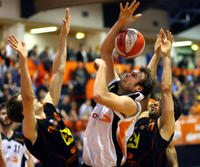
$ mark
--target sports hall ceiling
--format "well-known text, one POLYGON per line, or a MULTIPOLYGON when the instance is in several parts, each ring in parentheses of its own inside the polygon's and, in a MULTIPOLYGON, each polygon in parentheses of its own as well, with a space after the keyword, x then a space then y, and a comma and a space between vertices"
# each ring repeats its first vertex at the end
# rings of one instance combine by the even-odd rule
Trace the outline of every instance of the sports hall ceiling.
MULTIPOLYGON (((175 34, 192 27, 200 23, 200 0, 139 0, 141 3, 139 10, 139 12, 143 11, 149 8, 153 8, 166 10, 168 13, 168 15, 170 26, 171 31, 175 34)), ((27 18, 36 13, 40 11, 46 10, 49 9, 60 8, 68 6, 82 5, 98 3, 103 3, 104 9, 104 12, 106 12, 105 9, 109 10, 119 4, 119 2, 131 2, 131 0, 28 0, 30 1, 25 0, 21 0, 21 16, 27 18)), ((116 11, 116 16, 118 16, 118 11, 116 11)))

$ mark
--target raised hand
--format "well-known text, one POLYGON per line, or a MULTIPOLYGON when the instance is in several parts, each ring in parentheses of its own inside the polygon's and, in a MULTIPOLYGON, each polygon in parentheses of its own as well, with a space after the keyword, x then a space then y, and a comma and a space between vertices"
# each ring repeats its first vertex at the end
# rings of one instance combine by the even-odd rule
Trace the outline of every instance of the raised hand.
POLYGON ((164 33, 163 35, 164 32, 162 28, 161 27, 159 34, 158 33, 157 37, 154 47, 154 53, 158 54, 159 56, 160 54, 161 44, 160 43, 163 38, 165 38, 164 33))
POLYGON ((14 35, 9 35, 8 37, 8 41, 11 48, 12 48, 18 53, 20 57, 27 58, 28 54, 28 52, 25 44, 22 40, 22 42, 18 41, 14 35))
POLYGON ((70 21, 69 8, 66 8, 66 17, 62 19, 64 24, 61 31, 61 35, 66 35, 66 37, 69 33, 70 29, 70 21))
MULTIPOLYGON (((168 29, 167 31, 167 35, 166 38, 164 38, 162 36, 161 40, 160 44, 161 46, 161 53, 165 55, 163 56, 170 56, 171 49, 173 40, 173 35, 172 37, 171 31, 170 33, 168 29)), ((164 35, 165 37, 165 34, 163 30, 162 35, 163 36, 164 35)))
POLYGON ((129 3, 127 1, 126 3, 124 9, 121 2, 120 5, 120 13, 119 18, 118 20, 122 23, 126 25, 127 24, 133 22, 137 19, 141 17, 143 15, 139 14, 133 16, 134 13, 137 8, 139 7, 140 3, 141 2, 136 2, 136 0, 134 0, 129 7, 129 3))

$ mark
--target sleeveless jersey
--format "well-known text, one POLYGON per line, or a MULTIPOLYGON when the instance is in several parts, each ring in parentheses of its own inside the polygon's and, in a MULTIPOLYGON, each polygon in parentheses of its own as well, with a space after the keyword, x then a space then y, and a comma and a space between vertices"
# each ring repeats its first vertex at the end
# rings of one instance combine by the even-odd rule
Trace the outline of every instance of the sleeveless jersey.
POLYGON ((42 120, 37 120, 37 137, 36 141, 32 146, 32 144, 27 138, 25 141, 27 147, 30 152, 38 159, 39 159, 44 167, 74 167, 78 166, 78 159, 76 147, 74 141, 74 140, 70 131, 64 124, 64 123, 59 115, 56 111, 55 107, 51 104, 49 103, 45 103, 43 109, 44 107, 44 113, 46 114, 46 118, 42 120))
POLYGON ((134 131, 131 137, 128 141, 127 148, 127 160, 125 166, 126 167, 161 167, 161 158, 165 152, 166 149, 170 142, 171 142, 172 138, 168 141, 164 140, 161 136, 158 129, 157 120, 153 121, 149 118, 144 117, 146 118, 141 118, 136 122, 134 131))
POLYGON ((23 136, 19 133, 15 131, 14 132, 11 138, 9 139, 3 134, 1 134, 2 138, 2 148, 6 163, 6 167, 27 167, 27 165, 28 155, 26 151, 26 147, 24 141, 23 136))
MULTIPOLYGON (((126 144, 128 139, 131 135, 134 129, 135 119, 139 113, 141 109, 141 105, 138 101, 142 99, 143 95, 138 92, 136 93, 127 95, 134 99, 138 106, 138 111, 136 115, 132 117, 126 118, 118 112, 112 110, 104 105, 96 104, 96 106, 91 114, 84 136, 83 143, 83 161, 85 165, 96 167, 106 167, 119 166, 125 162, 126 156, 126 144)), ((110 83, 108 88, 110 92, 117 94, 118 88, 118 84, 119 80, 115 80, 110 83)))

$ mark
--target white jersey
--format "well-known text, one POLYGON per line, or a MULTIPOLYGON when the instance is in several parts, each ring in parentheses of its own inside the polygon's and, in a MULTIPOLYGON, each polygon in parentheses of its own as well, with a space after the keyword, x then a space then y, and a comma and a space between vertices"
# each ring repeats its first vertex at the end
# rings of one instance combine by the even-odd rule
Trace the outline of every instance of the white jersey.
POLYGON ((27 167, 27 163, 28 157, 26 150, 26 148, 23 137, 18 132, 14 132, 13 136, 9 139, 3 134, 1 134, 2 136, 2 148, 5 160, 6 160, 6 167, 27 167))
MULTIPOLYGON (((132 117, 126 118, 120 113, 112 110, 104 105, 97 104, 93 111, 89 120, 88 125, 85 132, 83 142, 83 161, 85 165, 96 167, 107 167, 120 166, 125 162, 127 153, 126 155, 127 142, 131 135, 133 131, 136 118, 139 114, 141 110, 141 106, 139 101, 143 99, 143 95, 138 92, 133 94, 127 95, 134 99, 138 106, 138 110, 137 114, 132 117)), ((117 93, 118 87, 118 81, 109 83, 109 91, 117 93)))

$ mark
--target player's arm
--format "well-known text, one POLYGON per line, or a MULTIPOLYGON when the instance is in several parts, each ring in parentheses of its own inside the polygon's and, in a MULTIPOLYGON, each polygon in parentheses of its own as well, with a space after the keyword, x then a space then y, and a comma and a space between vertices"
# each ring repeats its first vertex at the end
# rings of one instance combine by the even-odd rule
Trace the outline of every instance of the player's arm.
POLYGON ((6 161, 5 161, 3 152, 2 147, 2 142, 1 133, 0 136, 0 167, 6 167, 6 161))
MULTIPOLYGON (((150 70, 152 78, 153 79, 156 81, 157 79, 157 68, 160 61, 160 55, 161 57, 160 49, 161 45, 160 44, 162 38, 163 40, 164 36, 164 32, 162 28, 161 27, 159 34, 158 33, 157 37, 154 47, 154 54, 151 59, 148 65, 147 66, 150 70)), ((151 94, 146 97, 145 98, 142 102, 142 110, 145 111, 148 109, 148 104, 151 94)))
POLYGON ((174 104, 172 96, 172 78, 171 59, 170 52, 171 50, 173 39, 171 32, 167 31, 167 39, 161 41, 161 52, 163 55, 164 60, 162 77, 161 84, 161 108, 161 115, 158 121, 159 129, 161 135, 166 141, 170 140, 171 136, 174 132, 175 128, 174 107, 174 104))
POLYGON ((130 97, 126 96, 119 96, 115 94, 108 91, 106 80, 107 71, 108 69, 106 63, 101 59, 96 59, 94 63, 96 70, 97 68, 97 73, 94 85, 94 89, 93 95, 95 102, 106 106, 125 115, 127 117, 133 116, 137 111, 137 105, 130 97))
POLYGON ((66 54, 67 42, 67 37, 70 30, 70 19, 69 10, 67 7, 66 12, 66 16, 64 20, 63 18, 63 24, 60 35, 57 49, 56 56, 53 62, 53 73, 49 91, 44 100, 44 102, 52 103, 56 107, 58 103, 60 98, 61 90, 63 82, 65 69, 66 60, 67 52, 66 54))
POLYGON ((136 14, 138 15, 133 16, 133 14, 138 7, 140 3, 135 0, 131 3, 130 7, 128 1, 123 9, 123 7, 121 3, 120 4, 120 13, 119 18, 115 24, 112 28, 108 33, 105 39, 102 44, 100 51, 101 58, 104 60, 107 65, 108 68, 107 83, 109 83, 114 79, 119 77, 115 71, 114 70, 114 65, 113 61, 112 54, 114 47, 115 42, 115 38, 120 31, 129 23, 134 22, 137 18, 141 17, 141 14, 136 14))
POLYGON ((34 110, 34 99, 35 99, 32 85, 32 81, 29 74, 27 62, 27 58, 28 54, 26 46, 24 42, 20 42, 12 35, 11 34, 8 38, 9 43, 10 41, 10 46, 18 53, 20 58, 21 78, 21 95, 23 103, 23 113, 24 117, 23 122, 23 132, 24 136, 30 140, 33 144, 37 137, 36 126, 37 121, 36 120, 34 110))
POLYGON ((178 162, 177 153, 174 145, 173 142, 170 142, 169 146, 167 147, 165 153, 167 158, 168 166, 169 167, 178 167, 178 162))
POLYGON ((160 54, 161 43, 160 45, 161 40, 165 38, 163 29, 161 27, 159 34, 158 33, 157 37, 154 47, 154 54, 149 63, 147 67, 151 70, 151 75, 154 80, 157 80, 157 68, 160 60, 161 52, 160 54))

